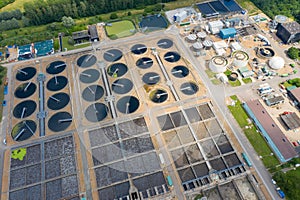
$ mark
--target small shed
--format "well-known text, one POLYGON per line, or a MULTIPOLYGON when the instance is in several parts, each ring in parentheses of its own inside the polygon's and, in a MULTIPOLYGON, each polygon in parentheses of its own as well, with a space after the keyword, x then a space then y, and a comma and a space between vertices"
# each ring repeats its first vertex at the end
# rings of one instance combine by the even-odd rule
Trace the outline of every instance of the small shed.
POLYGON ((300 119, 298 115, 294 112, 286 112, 280 115, 281 120, 282 120, 289 130, 293 130, 299 128, 300 126, 300 119))

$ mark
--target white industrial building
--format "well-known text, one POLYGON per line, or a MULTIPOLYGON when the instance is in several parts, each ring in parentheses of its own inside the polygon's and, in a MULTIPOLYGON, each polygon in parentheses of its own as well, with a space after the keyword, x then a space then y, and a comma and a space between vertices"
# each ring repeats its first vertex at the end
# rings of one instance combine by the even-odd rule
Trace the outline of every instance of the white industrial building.
POLYGON ((226 71, 227 69, 228 63, 228 61, 225 57, 221 56, 214 56, 209 63, 209 67, 212 72, 217 73, 222 73, 226 71))
POLYGON ((224 26, 223 22, 222 22, 219 20, 215 21, 208 22, 208 27, 211 33, 214 34, 218 34, 220 31, 224 26))

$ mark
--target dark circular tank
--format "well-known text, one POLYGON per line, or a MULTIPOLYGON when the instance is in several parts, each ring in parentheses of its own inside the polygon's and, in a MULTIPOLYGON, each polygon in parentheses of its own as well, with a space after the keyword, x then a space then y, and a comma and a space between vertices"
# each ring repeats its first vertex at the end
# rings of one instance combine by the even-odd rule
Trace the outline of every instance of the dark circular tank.
POLYGON ((140 104, 139 101, 136 97, 132 96, 125 96, 118 100, 117 104, 117 108, 119 112, 126 114, 132 113, 136 111, 139 107, 140 104))
POLYGON ((118 94, 125 94, 129 92, 133 87, 133 83, 129 79, 125 78, 122 78, 117 80, 112 83, 112 91, 118 94))
POLYGON ((173 41, 169 39, 162 39, 157 42, 158 47, 165 49, 167 49, 173 46, 173 41))
POLYGON ((14 107, 13 113, 14 117, 18 118, 22 118, 22 119, 27 117, 31 115, 36 109, 37 105, 34 101, 30 100, 25 100, 27 101, 24 101, 18 104, 14 107))
POLYGON ((272 48, 266 47, 261 47, 263 48, 259 48, 257 52, 258 56, 262 57, 263 58, 270 58, 274 56, 275 54, 274 50, 272 48))
POLYGON ((95 56, 91 54, 87 54, 82 56, 77 60, 77 65, 82 68, 86 68, 90 67, 95 64, 97 60, 96 56, 95 56))
POLYGON ((58 91, 62 89, 67 85, 68 81, 68 79, 64 76, 54 76, 54 77, 50 79, 47 83, 47 89, 51 91, 58 91))
POLYGON ((69 103, 70 99, 69 95, 65 93, 57 93, 53 95, 48 98, 47 105, 49 109, 55 110, 59 110, 63 108, 69 103))
POLYGON ((169 62, 176 62, 182 57, 176 52, 168 52, 164 55, 164 59, 169 62))
POLYGON ((160 75, 158 73, 152 72, 148 72, 150 73, 146 73, 142 78, 143 82, 147 84, 148 85, 153 85, 157 84, 160 80, 160 75))
POLYGON ((183 83, 180 88, 181 92, 187 95, 192 95, 198 92, 199 88, 198 87, 195 83, 191 82, 185 82, 187 83, 183 83))
POLYGON ((58 74, 65 70, 66 66, 66 63, 62 61, 57 61, 50 63, 50 65, 46 68, 46 72, 49 74, 58 74))
POLYGON ((60 132, 65 130, 69 127, 72 122, 72 117, 70 113, 66 112, 59 112, 53 115, 52 115, 48 122, 48 126, 51 131, 56 132, 60 132))
POLYGON ((108 75, 109 75, 114 78, 120 77, 127 73, 128 69, 128 68, 125 64, 121 63, 117 63, 110 65, 107 70, 108 75))
POLYGON ((93 104, 92 104, 86 109, 85 114, 86 119, 91 122, 97 122, 101 121, 107 117, 108 113, 108 108, 105 104, 101 103, 95 103, 93 104))
POLYGON ((182 78, 188 76, 189 72, 189 69, 187 67, 183 66, 175 66, 171 71, 171 72, 174 76, 178 78, 182 78))
POLYGON ((82 83, 92 83, 99 79, 100 76, 100 72, 98 70, 94 69, 88 69, 80 73, 79 78, 82 83))
POLYGON ((14 92, 15 97, 20 98, 25 98, 29 97, 33 94, 35 93, 37 85, 31 82, 27 82, 25 83, 24 83, 20 85, 16 88, 15 93, 14 92))
POLYGON ((35 134, 37 127, 36 123, 34 121, 30 120, 24 120, 26 121, 22 121, 15 125, 12 130, 11 135, 13 139, 13 140, 18 141, 23 141, 30 138, 31 136, 35 134))
POLYGON ((138 44, 134 45, 131 49, 131 52, 137 55, 139 55, 144 53, 148 50, 147 49, 146 45, 142 44, 138 44))
POLYGON ((106 51, 103 56, 106 61, 110 62, 114 62, 120 60, 122 58, 123 54, 120 50, 116 49, 112 49, 107 51, 106 51))
POLYGON ((28 67, 20 69, 17 70, 16 79, 19 81, 26 81, 30 79, 35 76, 35 75, 37 71, 35 68, 31 67, 28 67))
POLYGON ((228 79, 232 81, 236 81, 238 78, 238 74, 236 72, 232 72, 228 77, 228 79))
POLYGON ((82 95, 83 99, 90 102, 96 101, 100 99, 104 94, 104 89, 99 85, 92 85, 87 87, 83 90, 82 95))
POLYGON ((144 58, 139 58, 141 59, 137 60, 136 65, 137 66, 142 69, 146 69, 151 67, 153 64, 153 60, 151 58, 147 57, 142 57, 144 58))
POLYGON ((168 95, 167 91, 166 91, 162 89, 157 89, 153 91, 150 94, 150 98, 152 102, 157 103, 161 103, 167 100, 168 99, 168 95))

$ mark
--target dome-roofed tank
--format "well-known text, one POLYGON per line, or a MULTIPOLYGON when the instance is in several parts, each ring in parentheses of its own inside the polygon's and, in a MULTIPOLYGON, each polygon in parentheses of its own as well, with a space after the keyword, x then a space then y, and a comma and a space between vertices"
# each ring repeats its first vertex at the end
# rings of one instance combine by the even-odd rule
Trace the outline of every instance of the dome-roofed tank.
POLYGON ((276 56, 272 58, 269 60, 269 66, 273 69, 278 70, 276 69, 280 69, 284 67, 285 63, 284 59, 281 57, 276 56))

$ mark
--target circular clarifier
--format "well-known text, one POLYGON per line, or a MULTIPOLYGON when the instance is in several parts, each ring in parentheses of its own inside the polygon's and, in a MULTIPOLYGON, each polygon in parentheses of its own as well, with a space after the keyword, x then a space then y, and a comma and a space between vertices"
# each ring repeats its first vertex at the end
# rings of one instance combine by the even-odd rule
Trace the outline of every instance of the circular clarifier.
POLYGON ((137 60, 136 65, 137 66, 142 69, 146 69, 151 67, 153 64, 153 60, 151 58, 147 57, 142 57, 144 58, 139 58, 141 59, 137 60))
POLYGON ((64 76, 54 76, 54 77, 50 79, 47 83, 47 89, 51 91, 58 91, 62 89, 67 85, 68 81, 68 79, 64 76))
POLYGON ((173 46, 173 41, 169 39, 162 39, 157 42, 158 47, 165 49, 167 49, 173 46))
POLYGON ((118 100, 117 104, 117 108, 119 111, 120 112, 126 114, 132 113, 136 111, 139 107, 139 101, 136 97, 132 96, 125 96, 118 100))
POLYGON ((52 115, 48 122, 48 126, 51 131, 56 132, 60 132, 65 130, 69 127, 72 122, 72 117, 70 113, 66 112, 59 112, 53 115, 52 115))
POLYGON ((16 106, 14 108, 13 113, 14 117, 18 118, 22 118, 22 119, 27 117, 31 115, 36 109, 37 105, 34 101, 30 100, 25 100, 27 101, 24 101, 20 103, 16 106))
POLYGON ((30 79, 35 76, 36 72, 36 69, 32 67, 25 67, 27 68, 17 69, 16 79, 19 81, 26 81, 30 79))
POLYGON ((92 85, 87 87, 83 90, 82 95, 83 99, 90 102, 96 101, 100 99, 104 94, 104 89, 99 85, 92 85))
POLYGON ((50 63, 50 65, 46 68, 46 72, 50 74, 58 74, 65 70, 66 66, 66 63, 62 61, 57 61, 50 63))
POLYGON ((122 78, 117 80, 112 83, 112 89, 115 93, 120 94, 125 94, 129 92, 133 87, 133 83, 130 80, 125 78, 122 78))
POLYGON ((134 45, 131 49, 131 52, 138 55, 145 53, 147 51, 147 47, 143 44, 138 44, 134 45))
POLYGON ((94 69, 88 69, 80 73, 79 78, 82 83, 92 83, 99 79, 100 76, 100 72, 98 70, 94 69))
POLYGON ((108 112, 108 108, 105 104, 101 103, 94 103, 87 108, 85 112, 85 117, 86 117, 88 121, 93 122, 97 122, 101 121, 107 117, 108 112))
POLYGON ((185 82, 187 83, 183 83, 180 88, 181 92, 187 95, 192 95, 196 93, 199 89, 198 87, 195 83, 191 82, 185 82))
POLYGON ((27 120, 20 122, 14 126, 12 130, 11 135, 13 139, 13 140, 18 141, 23 141, 27 139, 28 139, 35 134, 37 127, 36 123, 34 121, 30 120, 27 120))
POLYGON ((166 91, 162 89, 157 89, 153 91, 150 94, 150 98, 152 102, 157 103, 161 103, 167 100, 168 99, 168 95, 167 91, 166 91))
POLYGON ((110 50, 109 50, 105 52, 103 57, 104 57, 105 60, 109 62, 113 62, 117 61, 121 59, 123 55, 121 51, 117 49, 112 49, 110 50))
POLYGON ((125 64, 121 63, 117 63, 110 65, 107 70, 108 75, 110 75, 110 76, 115 78, 123 76, 128 71, 128 67, 125 64))
POLYGON ((36 86, 37 88, 36 84, 35 84, 31 82, 27 82, 25 83, 24 83, 18 86, 16 90, 15 91, 15 97, 20 98, 25 98, 30 97, 36 90, 36 86))
POLYGON ((49 109, 55 110, 59 110, 63 108, 69 103, 70 99, 69 95, 65 93, 57 93, 53 95, 48 98, 47 105, 49 109))
POLYGON ((176 62, 182 57, 176 52, 168 52, 164 55, 164 59, 169 62, 176 62))
POLYGON ((160 75, 154 72, 148 72, 150 73, 146 73, 142 78, 143 82, 147 84, 148 85, 153 85, 157 84, 160 80, 160 75))
POLYGON ((87 54, 82 56, 77 60, 77 65, 82 68, 86 68, 90 67, 95 64, 97 60, 96 56, 95 56, 91 54, 87 54))
POLYGON ((189 73, 189 71, 187 67, 183 66, 178 66, 174 67, 171 71, 171 72, 175 77, 180 78, 186 77, 189 73))

